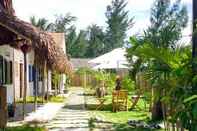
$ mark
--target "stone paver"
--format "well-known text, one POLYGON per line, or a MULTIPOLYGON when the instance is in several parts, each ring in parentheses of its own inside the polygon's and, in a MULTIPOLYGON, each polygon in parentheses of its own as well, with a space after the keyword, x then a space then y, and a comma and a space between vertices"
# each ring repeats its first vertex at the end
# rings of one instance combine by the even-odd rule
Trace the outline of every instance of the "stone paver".
POLYGON ((89 131, 89 124, 88 126, 89 117, 88 113, 85 109, 83 91, 84 90, 80 88, 76 88, 76 89, 71 91, 71 95, 68 98, 67 104, 57 113, 54 119, 47 124, 46 123, 46 127, 50 130, 48 131, 89 131))

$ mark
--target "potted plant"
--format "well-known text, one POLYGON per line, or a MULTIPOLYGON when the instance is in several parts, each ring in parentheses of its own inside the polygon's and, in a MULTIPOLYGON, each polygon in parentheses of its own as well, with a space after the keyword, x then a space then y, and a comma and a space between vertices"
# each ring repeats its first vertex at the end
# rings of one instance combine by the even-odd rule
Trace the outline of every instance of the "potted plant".
POLYGON ((14 117, 15 113, 15 108, 13 103, 9 103, 8 106, 8 116, 10 117, 14 117))

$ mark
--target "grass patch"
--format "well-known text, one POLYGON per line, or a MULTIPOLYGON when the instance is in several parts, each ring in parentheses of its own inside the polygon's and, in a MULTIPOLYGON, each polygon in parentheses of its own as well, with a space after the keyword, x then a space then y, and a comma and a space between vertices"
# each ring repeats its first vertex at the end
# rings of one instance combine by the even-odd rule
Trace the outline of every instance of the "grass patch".
MULTIPOLYGON (((98 102, 95 96, 94 95, 94 91, 86 89, 85 96, 86 105, 86 109, 91 111, 91 117, 93 118, 100 118, 105 121, 103 124, 101 121, 102 126, 106 122, 109 123, 107 122, 111 123, 112 127, 113 127, 114 131, 148 131, 151 129, 138 128, 132 127, 127 124, 128 120, 141 120, 146 122, 149 121, 150 116, 150 112, 148 110, 149 105, 146 100, 142 99, 140 99, 135 108, 136 109, 131 109, 128 111, 112 112, 112 95, 109 95, 105 96, 106 101, 105 102, 103 108, 100 108, 102 109, 96 111, 95 109, 97 108, 98 104, 98 102)), ((98 121, 95 119, 95 121, 93 122, 91 121, 90 127, 93 128, 95 127, 91 125, 97 125, 98 121)), ((131 107, 132 104, 130 95, 129 94, 128 103, 128 107, 131 107)))
POLYGON ((110 122, 123 124, 128 122, 128 119, 141 120, 146 120, 149 115, 149 113, 142 111, 127 111, 129 112, 124 111, 113 113, 115 112, 107 111, 95 111, 95 113, 96 115, 101 117, 110 122))
POLYGON ((48 130, 44 127, 35 127, 37 126, 33 127, 32 127, 28 125, 24 125, 24 126, 13 127, 9 127, 4 130, 2 129, 0 129, 0 131, 46 131, 48 130))
MULTIPOLYGON (((31 96, 30 96, 26 98, 26 102, 29 103, 34 103, 34 100, 35 98, 31 96)), ((42 103, 42 97, 37 97, 37 103, 42 103)), ((23 103, 23 98, 19 99, 15 102, 18 103, 23 103)))
MULTIPOLYGON (((64 102, 66 98, 62 96, 54 96, 50 97, 50 98, 48 102, 59 103, 60 103, 64 102)), ((34 103, 34 100, 35 98, 31 96, 26 98, 27 103, 34 103)), ((37 97, 37 103, 44 103, 42 102, 47 103, 47 101, 46 100, 42 101, 42 97, 38 96, 40 97, 37 97)), ((23 99, 19 99, 18 101, 17 99, 17 103, 23 103, 23 99)))
POLYGON ((66 98, 62 96, 52 96, 49 100, 49 102, 60 103, 64 102, 66 98))

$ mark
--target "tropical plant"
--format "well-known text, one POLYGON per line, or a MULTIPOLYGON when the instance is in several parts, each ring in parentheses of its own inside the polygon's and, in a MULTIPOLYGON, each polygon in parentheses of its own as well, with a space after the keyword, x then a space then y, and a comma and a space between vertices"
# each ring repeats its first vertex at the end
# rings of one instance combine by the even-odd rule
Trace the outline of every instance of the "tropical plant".
POLYGON ((127 75, 128 76, 124 76, 124 78, 123 78, 121 83, 122 89, 128 90, 130 92, 134 92, 135 90, 135 85, 133 80, 127 75))
MULTIPOLYGON (((155 0, 155 1, 151 9, 151 14, 150 21, 151 23, 148 29, 144 32, 144 36, 140 40, 138 39, 136 40, 140 42, 131 49, 132 50, 136 48, 137 47, 142 45, 139 45, 141 44, 148 43, 143 46, 151 46, 151 48, 155 48, 155 51, 160 49, 158 48, 160 48, 164 51, 170 49, 168 48, 176 49, 177 44, 178 40, 180 40, 181 36, 181 32, 184 27, 186 27, 188 19, 187 10, 185 6, 181 4, 181 1, 179 0, 173 3, 169 0, 164 1, 162 0, 155 0)), ((152 70, 154 74, 155 72, 155 78, 152 79, 157 79, 157 84, 161 86, 160 80, 165 78, 168 72, 168 68, 159 61, 155 60, 150 61, 146 63, 142 62, 145 58, 142 56, 137 60, 138 64, 136 63, 134 64, 133 77, 136 73, 136 72, 143 68, 144 65, 148 65, 146 66, 154 68, 152 70), (161 68, 162 69, 163 73, 162 75, 160 74, 161 72, 155 70, 161 68), (156 75, 160 75, 163 76, 160 78, 156 75), (146 64, 151 64, 149 65, 146 64)), ((162 109, 161 111, 161 106, 157 106, 157 105, 161 105, 160 99, 156 100, 158 101, 155 100, 152 114, 153 118, 157 119, 161 119, 162 109)), ((162 92, 156 88, 154 92, 161 94, 162 92)), ((173 54, 173 51, 169 51, 172 52, 173 54)), ((141 46, 145 48, 147 47, 145 47, 141 46)), ((132 59, 131 56, 130 59, 132 59)), ((151 53, 153 52, 148 52, 151 53)))
POLYGON ((115 74, 111 73, 108 73, 104 71, 96 71, 94 74, 98 84, 101 84, 99 83, 104 82, 106 89, 108 94, 111 94, 113 89, 115 88, 115 74))
POLYGON ((158 90, 155 92, 154 99, 157 100, 161 100, 163 106, 163 117, 169 120, 171 123, 176 123, 178 119, 181 123, 182 127, 186 128, 191 130, 195 128, 196 117, 197 113, 193 110, 196 109, 196 103, 197 105, 195 94, 191 90, 192 82, 197 80, 193 76, 191 64, 192 59, 191 54, 191 46, 185 47, 179 46, 172 48, 158 47, 151 43, 147 42, 142 43, 135 41, 137 39, 131 39, 134 46, 129 50, 130 56, 134 55, 141 59, 143 64, 145 65, 142 71, 143 71, 147 80, 151 82, 152 88, 158 90))

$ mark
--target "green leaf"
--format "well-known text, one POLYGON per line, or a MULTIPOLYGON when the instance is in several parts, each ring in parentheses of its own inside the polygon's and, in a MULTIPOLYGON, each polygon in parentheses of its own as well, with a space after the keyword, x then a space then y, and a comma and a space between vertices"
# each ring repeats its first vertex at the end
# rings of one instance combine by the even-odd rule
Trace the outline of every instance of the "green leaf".
POLYGON ((197 100, 197 95, 193 95, 189 97, 184 100, 184 103, 187 103, 195 100, 196 102, 197 100))

